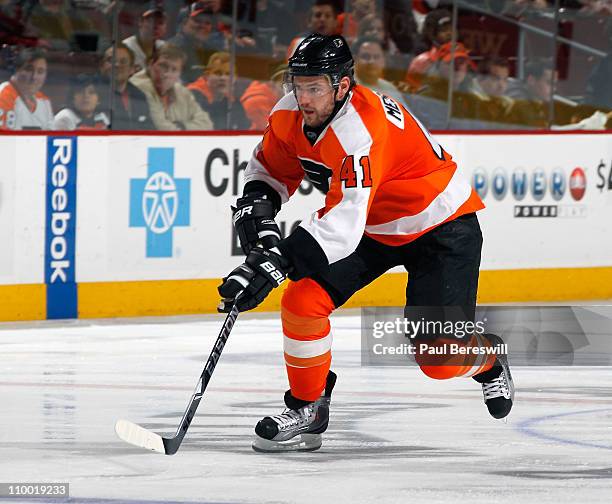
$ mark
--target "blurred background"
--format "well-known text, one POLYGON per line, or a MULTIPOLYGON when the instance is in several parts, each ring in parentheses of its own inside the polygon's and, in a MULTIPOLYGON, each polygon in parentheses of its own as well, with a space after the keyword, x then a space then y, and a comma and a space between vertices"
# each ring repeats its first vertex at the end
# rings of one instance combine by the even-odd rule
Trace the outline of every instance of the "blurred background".
POLYGON ((431 130, 601 129, 612 128, 612 0, 205 0, 201 1, 157 0, 0 0, 0 129, 221 130, 264 130, 269 111, 283 93, 284 66, 298 42, 310 32, 344 35, 353 49, 357 82, 391 96, 408 106, 431 130), (26 107, 16 105, 19 95, 26 107))

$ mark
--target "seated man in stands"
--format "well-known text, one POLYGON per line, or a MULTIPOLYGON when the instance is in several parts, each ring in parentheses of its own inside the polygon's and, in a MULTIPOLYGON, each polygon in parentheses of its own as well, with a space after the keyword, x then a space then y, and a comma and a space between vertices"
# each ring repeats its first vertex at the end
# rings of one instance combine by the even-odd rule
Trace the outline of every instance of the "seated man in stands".
POLYGON ((508 88, 510 83, 510 63, 506 58, 498 57, 485 59, 480 66, 480 73, 477 79, 479 84, 486 95, 486 104, 479 118, 483 120, 502 123, 508 121, 508 116, 514 104, 514 100, 507 95, 508 88))
POLYGON ((383 48, 383 42, 376 38, 370 37, 364 37, 356 41, 352 48, 352 52, 355 58, 355 80, 358 84, 363 85, 373 90, 386 95, 394 99, 406 107, 403 95, 392 83, 382 78, 385 65, 385 54, 383 48))
POLYGON ((525 80, 517 82, 507 90, 508 95, 516 101, 512 111, 512 122, 523 125, 541 128, 547 128, 549 124, 549 103, 553 96, 553 91, 558 75, 552 64, 544 60, 530 61, 525 66, 525 80))
POLYGON ((143 92, 131 83, 128 79, 135 73, 134 56, 131 50, 122 43, 117 43, 114 58, 114 71, 113 67, 113 48, 109 47, 104 54, 100 69, 100 73, 106 88, 101 97, 101 109, 105 110, 110 120, 110 128, 114 130, 151 130, 155 129, 150 117, 147 99, 143 92), (112 77, 114 81, 114 97, 109 105, 109 96, 112 77))
POLYGON ((15 70, 9 80, 0 84, 0 130, 52 130, 54 117, 50 100, 41 90, 45 82, 47 74, 47 61, 45 53, 39 49, 22 49, 18 54, 15 61, 15 70))
POLYGON ((226 52, 219 52, 213 54, 210 58, 203 74, 199 79, 187 86, 192 91, 202 109, 208 113, 211 118, 215 130, 246 130, 249 126, 244 110, 239 100, 235 98, 230 84, 230 55, 226 52), (228 111, 230 113, 228 125, 228 111))
POLYGON ((104 112, 99 109, 100 100, 95 78, 93 75, 83 74, 78 74, 71 82, 66 101, 66 107, 59 111, 55 117, 54 125, 54 129, 59 130, 103 130, 108 129, 110 122, 108 117, 104 112))
POLYGON ((338 13, 337 6, 334 0, 316 0, 309 12, 307 31, 301 33, 290 42, 287 52, 287 59, 292 55, 295 49, 306 36, 312 33, 318 33, 324 35, 334 35, 337 31, 337 23, 338 13))
POLYGON ((187 8, 181 11, 179 32, 172 38, 168 42, 182 49, 186 56, 184 75, 185 82, 192 82, 198 79, 209 58, 212 53, 227 50, 228 44, 225 35, 218 29, 216 15, 211 6, 206 2, 194 2, 187 8))
MULTIPOLYGON (((411 62, 405 78, 411 92, 418 92, 423 84, 423 79, 428 73, 430 69, 439 59, 438 53, 440 48, 451 42, 452 36, 452 16, 451 12, 445 9, 435 9, 427 14, 424 22, 422 40, 420 45, 429 49, 418 54, 411 62)), ((457 47, 463 47, 459 43, 457 47)))
POLYGON ((612 115, 589 105, 570 104, 567 100, 563 101, 554 99, 554 91, 558 74, 552 63, 547 60, 536 60, 525 64, 525 81, 518 83, 508 89, 508 93, 515 101, 511 111, 509 120, 515 124, 537 128, 565 129, 569 130, 582 129, 605 129, 607 122, 611 119, 612 115), (550 100, 554 100, 552 118, 550 114, 550 100))
POLYGON ((471 59, 469 54, 463 45, 458 43, 453 52, 451 42, 440 47, 436 52, 432 65, 428 70, 419 93, 420 95, 442 101, 448 102, 449 96, 449 86, 452 81, 452 117, 466 119, 480 119, 483 110, 487 103, 487 97, 477 80, 474 73, 476 66, 471 59))
POLYGON ((145 70, 140 71, 129 80, 146 95, 152 120, 157 130, 212 130, 212 122, 208 114, 201 109, 191 92, 180 83, 181 74, 185 61, 185 55, 182 50, 170 44, 165 44, 155 55, 145 70))
POLYGON ((142 13, 138 26, 138 33, 127 38, 123 42, 132 52, 134 56, 134 63, 137 72, 146 67, 146 62, 153 56, 153 52, 165 44, 164 39, 166 33, 167 25, 166 14, 164 10, 157 8, 149 9, 142 13))

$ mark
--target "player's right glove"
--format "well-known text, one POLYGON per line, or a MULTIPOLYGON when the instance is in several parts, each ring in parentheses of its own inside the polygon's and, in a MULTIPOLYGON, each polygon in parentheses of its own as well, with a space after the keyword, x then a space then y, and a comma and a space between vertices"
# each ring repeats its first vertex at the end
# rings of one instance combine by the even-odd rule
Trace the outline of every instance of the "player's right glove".
POLYGON ((280 230, 274 219, 276 213, 273 202, 266 198, 266 196, 258 193, 252 193, 244 196, 238 199, 235 207, 232 207, 233 215, 233 223, 238 235, 243 252, 247 255, 255 247, 259 245, 266 249, 270 249, 275 246, 281 238, 280 230))
POLYGON ((219 312, 229 312, 238 294, 242 292, 236 303, 240 312, 250 310, 260 304, 274 288, 279 286, 287 277, 287 273, 292 269, 288 260, 281 255, 278 249, 268 250, 258 247, 251 250, 244 263, 233 270, 228 276, 223 279, 223 283, 217 289, 222 298, 218 308, 219 312))

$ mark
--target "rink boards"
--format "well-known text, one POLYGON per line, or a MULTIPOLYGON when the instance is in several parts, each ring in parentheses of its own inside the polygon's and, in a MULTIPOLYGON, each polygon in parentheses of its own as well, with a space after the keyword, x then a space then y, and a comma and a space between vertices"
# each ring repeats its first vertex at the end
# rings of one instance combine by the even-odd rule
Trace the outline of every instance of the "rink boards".
MULTIPOLYGON (((229 206, 242 191, 244 167, 260 137, 256 135, 139 135, 107 134, 49 136, 30 134, 0 136, 2 163, 0 175, 0 320, 23 320, 201 313, 214 311, 217 301, 216 287, 220 278, 242 261, 232 226, 229 206)), ((484 240, 479 301, 486 302, 612 298, 612 134, 442 134, 435 135, 482 196, 487 208, 479 213, 484 240)), ((392 271, 353 298, 347 306, 403 304, 406 274, 392 271)), ((306 180, 277 218, 285 233, 322 205, 323 199, 306 180)), ((277 310, 280 297, 279 288, 260 309, 277 310)))

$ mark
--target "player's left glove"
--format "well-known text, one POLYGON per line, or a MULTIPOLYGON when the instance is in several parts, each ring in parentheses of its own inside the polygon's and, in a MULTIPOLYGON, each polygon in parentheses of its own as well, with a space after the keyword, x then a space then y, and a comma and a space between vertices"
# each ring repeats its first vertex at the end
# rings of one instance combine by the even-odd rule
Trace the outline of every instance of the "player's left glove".
POLYGON ((238 311, 248 311, 259 305, 267 296, 273 288, 277 287, 287 278, 287 274, 291 268, 289 261, 281 255, 278 249, 267 250, 258 247, 251 250, 247 257, 245 262, 233 270, 228 276, 223 279, 223 283, 218 287, 218 291, 222 298, 217 311, 226 313, 230 311, 236 297, 239 293, 243 291, 237 302, 238 311))

